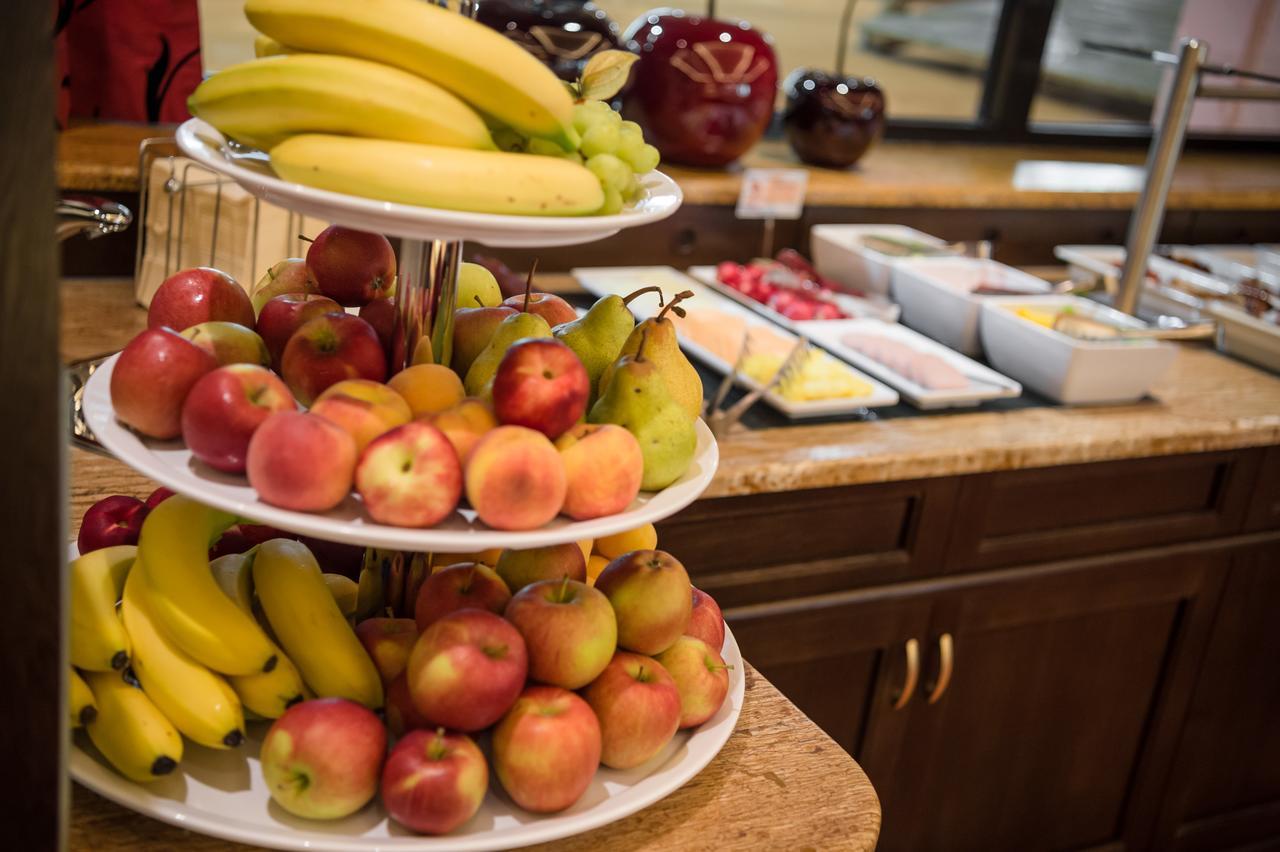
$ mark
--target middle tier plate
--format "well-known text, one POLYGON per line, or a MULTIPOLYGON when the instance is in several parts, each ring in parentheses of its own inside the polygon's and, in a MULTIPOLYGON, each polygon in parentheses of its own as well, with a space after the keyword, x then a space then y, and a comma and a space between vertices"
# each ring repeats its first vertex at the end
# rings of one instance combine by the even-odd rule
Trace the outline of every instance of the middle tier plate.
POLYGON ((670 516, 695 500, 710 483, 718 465, 718 446, 702 420, 696 422, 698 441, 695 457, 688 471, 677 482, 659 492, 642 492, 625 512, 586 521, 572 521, 562 516, 535 530, 512 532, 495 530, 476 520, 474 512, 461 508, 449 519, 429 529, 405 528, 375 523, 368 518, 357 495, 351 494, 336 508, 324 513, 308 513, 279 508, 262 502, 243 476, 218 472, 194 458, 181 440, 163 441, 144 438, 116 421, 110 398, 110 377, 119 354, 107 359, 90 377, 83 396, 85 419, 102 446, 130 467, 179 493, 254 522, 326 540, 412 552, 473 552, 496 548, 524 549, 596 538, 635 528, 670 516))

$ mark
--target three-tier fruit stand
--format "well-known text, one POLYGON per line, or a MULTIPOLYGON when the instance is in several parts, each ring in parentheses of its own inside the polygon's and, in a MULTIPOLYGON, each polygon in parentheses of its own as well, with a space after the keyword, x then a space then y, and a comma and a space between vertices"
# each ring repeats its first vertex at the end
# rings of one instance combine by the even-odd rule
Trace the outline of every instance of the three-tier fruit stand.
MULTIPOLYGON (((715 757, 733 730, 742 705, 745 683, 741 655, 728 629, 722 654, 730 669, 730 692, 718 714, 695 730, 680 733, 650 762, 626 772, 601 767, 584 796, 565 812, 542 816, 515 807, 495 783, 477 815, 455 833, 436 838, 415 835, 390 820, 376 801, 350 817, 332 822, 307 821, 290 815, 270 800, 257 755, 266 723, 251 724, 245 747, 217 752, 189 743, 178 772, 143 786, 123 778, 93 754, 86 737, 76 736, 70 762, 72 778, 103 796, 140 813, 194 831, 231 840, 282 849, 337 850, 484 850, 512 848, 571 836, 616 821, 663 798, 691 779, 715 757)), ((206 123, 193 118, 178 129, 176 142, 185 154, 264 200, 325 221, 402 238, 397 289, 400 364, 424 333, 429 335, 438 362, 448 363, 456 277, 464 239, 474 239, 494 248, 560 246, 593 241, 670 216, 680 205, 682 193, 673 181, 656 171, 643 177, 644 196, 629 209, 611 216, 545 218, 464 213, 376 201, 287 183, 273 175, 264 154, 240 149, 206 123)), ((196 461, 180 442, 144 439, 116 421, 108 394, 115 355, 95 371, 84 392, 84 417, 102 445, 121 461, 173 490, 251 521, 326 540, 418 553, 476 552, 494 548, 530 548, 597 538, 666 518, 695 500, 710 483, 718 462, 717 442, 700 420, 696 456, 685 476, 661 492, 643 493, 624 513, 579 523, 560 518, 537 530, 514 532, 491 530, 465 509, 432 529, 405 529, 371 522, 354 495, 328 513, 314 514, 286 510, 263 503, 242 477, 221 474, 196 461)))

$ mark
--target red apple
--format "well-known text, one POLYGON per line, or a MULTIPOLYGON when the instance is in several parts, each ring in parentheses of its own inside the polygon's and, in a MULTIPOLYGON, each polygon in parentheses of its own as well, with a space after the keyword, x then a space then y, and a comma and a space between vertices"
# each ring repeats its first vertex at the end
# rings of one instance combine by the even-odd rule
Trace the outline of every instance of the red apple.
POLYGON ((279 370, 282 355, 289 340, 300 327, 310 320, 328 313, 342 312, 339 304, 328 297, 314 294, 292 293, 273 297, 263 306, 257 320, 256 331, 266 345, 273 368, 279 370))
POLYGON ((407 672, 403 672, 386 685, 384 712, 388 727, 394 736, 401 736, 409 731, 433 727, 430 721, 421 714, 413 703, 407 680, 407 672))
POLYGON ((527 427, 541 432, 553 440, 583 417, 590 392, 590 382, 585 368, 571 348, 554 338, 539 339, 535 338, 517 342, 509 348, 501 360, 493 381, 493 402, 495 414, 500 423, 527 427))
POLYGON ((369 302, 360 308, 358 316, 368 322, 375 330, 389 360, 392 355, 398 313, 394 298, 380 298, 369 302))
POLYGON ((170 439, 181 435, 181 411, 188 392, 201 377, 219 366, 213 356, 190 341, 168 328, 142 330, 120 353, 112 373, 110 387, 111 400, 117 419, 141 433, 153 438, 170 439))
POLYGON ((563 810, 578 801, 594 777, 601 755, 601 729, 595 714, 584 700, 573 692, 557 687, 532 685, 525 689, 493 732, 492 741, 494 771, 507 794, 522 808, 537 813, 548 813, 563 810))
POLYGON ((99 500, 86 511, 82 519, 78 535, 78 549, 81 554, 116 545, 136 545, 142 524, 149 510, 148 506, 136 498, 124 495, 112 495, 99 500))
POLYGON ((190 340, 213 355, 220 365, 243 363, 270 366, 270 356, 263 341, 252 328, 225 321, 208 321, 192 326, 181 332, 182 336, 190 340))
POLYGON ((356 456, 354 441, 347 432, 324 418, 302 412, 276 412, 260 425, 250 441, 246 466, 249 482, 265 502, 287 509, 316 512, 325 511, 339 504, 349 493, 355 472, 356 456))
POLYGON ((448 613, 463 609, 482 609, 501 615, 511 597, 508 587, 492 568, 474 561, 449 566, 437 571, 425 580, 419 590, 415 603, 415 618, 418 630, 422 631, 448 613))
POLYGON ((156 488, 144 501, 148 509, 154 508, 157 505, 176 493, 173 490, 162 486, 156 488))
POLYGON ((582 693, 599 720, 602 738, 601 763, 616 769, 629 769, 648 761, 670 741, 678 729, 681 718, 681 696, 671 675, 652 658, 619 650, 600 675, 582 693))
POLYGON ((346 306, 361 306, 372 300, 390 296, 396 280, 396 259, 390 243, 384 236, 332 224, 319 233, 307 251, 306 263, 316 279, 320 292, 346 306))
POLYGON ((694 727, 703 723, 716 714, 727 696, 729 685, 728 667, 717 650, 710 647, 700 639, 692 636, 683 636, 656 658, 669 673, 679 691, 681 707, 680 728, 694 727))
POLYGON ((345 313, 336 312, 325 314, 307 321, 290 337, 281 357, 281 374, 298 399, 308 405, 330 386, 346 379, 365 379, 381 383, 386 377, 386 359, 375 331, 366 321, 345 313))
MULTIPOLYGON (((549 326, 553 327, 562 323, 572 321, 578 318, 577 312, 562 298, 554 294, 541 292, 531 292, 529 295, 527 311, 542 316, 549 326)), ((506 298, 502 304, 517 311, 525 311, 525 297, 523 293, 506 298)))
POLYGON ((283 294, 306 294, 319 292, 314 276, 302 258, 290 258, 279 261, 270 268, 251 290, 251 302, 255 311, 259 313, 270 299, 283 294))
POLYGON ((472 739, 463 734, 447 734, 442 728, 433 732, 421 730, 412 731, 397 743, 388 758, 382 774, 382 801, 389 815, 398 822, 417 832, 435 835, 451 832, 469 820, 480 807, 488 788, 488 768, 484 755, 472 739))
POLYGON ((386 730, 376 715, 356 702, 340 698, 323 698, 301 702, 291 707, 271 725, 261 747, 260 756, 263 775, 271 798, 289 813, 309 819, 338 819, 356 812, 372 799, 376 792, 386 748, 386 730))
POLYGON ((212 371, 199 379, 186 397, 182 413, 182 431, 185 444, 197 458, 218 470, 235 473, 244 473, 250 438, 271 413, 296 410, 296 404, 290 391, 276 375, 264 367, 250 364, 231 364, 212 371))
POLYGON ((684 567, 668 553, 655 550, 636 550, 613 560, 596 579, 594 587, 607 597, 617 617, 617 638, 619 646, 636 652, 653 656, 668 648, 684 633, 689 623, 692 607, 692 588, 684 567))
POLYGON ((355 628, 355 633, 375 664, 385 685, 404 673, 410 652, 417 639, 418 631, 413 619, 401 618, 376 617, 363 620, 355 628))
POLYGON ((594 680, 610 661, 616 649, 617 629, 613 611, 604 595, 584 582, 567 579, 545 580, 526 586, 513 596, 504 615, 520 632, 528 649, 530 679, 569 689, 579 689, 594 680))
POLYGON ((462 489, 462 469, 452 445, 440 430, 426 422, 414 421, 393 429, 370 442, 359 458, 355 476, 355 485, 371 517, 380 523, 412 527, 430 527, 452 514, 460 498, 462 489))
POLYGON ((725 625, 720 607, 710 595, 695 587, 692 591, 692 607, 690 619, 685 631, 687 635, 702 639, 710 647, 718 651, 723 647, 725 635, 725 625))
POLYGON ((510 708, 524 684, 528 671, 528 658, 524 640, 512 625, 489 611, 471 609, 456 611, 443 616, 422 632, 410 655, 407 672, 410 693, 419 712, 436 724, 463 731, 477 731, 492 725, 510 708))
POLYGON ((253 306, 247 293, 235 280, 225 273, 211 268, 199 267, 179 271, 165 280, 153 295, 148 312, 148 329, 167 327, 179 332, 197 324, 214 320, 231 322, 252 328, 255 322, 253 306))

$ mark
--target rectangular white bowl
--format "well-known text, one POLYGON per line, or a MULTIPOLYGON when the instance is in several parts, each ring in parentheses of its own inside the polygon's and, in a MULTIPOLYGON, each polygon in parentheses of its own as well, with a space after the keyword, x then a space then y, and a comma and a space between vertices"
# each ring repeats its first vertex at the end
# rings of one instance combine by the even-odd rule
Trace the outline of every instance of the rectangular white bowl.
POLYGON ((914 240, 929 246, 943 248, 947 245, 944 240, 903 225, 844 225, 827 224, 812 226, 810 233, 810 244, 815 268, 822 275, 846 287, 872 295, 886 296, 890 293, 892 265, 905 258, 882 253, 863 244, 863 237, 874 236, 914 240))
POLYGON ((1219 350, 1272 371, 1280 372, 1280 325, 1252 316, 1232 305, 1214 304, 1208 310, 1219 323, 1217 346, 1219 350))
POLYGON ((926 337, 899 324, 864 318, 858 319, 801 322, 794 325, 799 332, 828 351, 898 390, 903 399, 918 408, 925 410, 976 405, 984 400, 1016 397, 1021 394, 1021 387, 1017 382, 926 337), (919 351, 940 357, 971 379, 969 387, 943 390, 923 387, 872 358, 844 344, 844 335, 858 332, 877 335, 901 342, 919 351))
MULTIPOLYGON (((750 324, 765 325, 775 329, 782 337, 794 338, 794 334, 673 268, 665 266, 575 268, 570 271, 586 290, 598 296, 613 294, 622 296, 649 284, 661 286, 667 295, 683 290, 693 290, 695 297, 682 305, 692 312, 700 306, 741 316, 750 324)), ((762 400, 791 419, 857 414, 864 409, 896 404, 900 400, 897 392, 856 368, 844 364, 850 372, 871 386, 872 393, 864 397, 800 401, 790 400, 773 391, 763 394, 762 400)), ((722 375, 731 373, 734 366, 683 335, 680 339, 681 348, 722 375)), ((636 299, 631 306, 633 313, 641 320, 658 314, 657 299, 649 296, 636 299)), ((738 384, 750 390, 760 387, 751 377, 739 376, 738 384)))
POLYGON ((1090 341, 1072 337, 1016 315, 1016 308, 1026 306, 1051 311, 1071 306, 1077 312, 1123 326, 1142 329, 1146 324, 1112 309, 1080 297, 1068 296, 1012 297, 987 297, 982 306, 981 337, 991 366, 1045 396, 1066 404, 1128 403, 1142 398, 1170 367, 1177 354, 1176 346, 1152 340, 1120 341, 1090 341))
POLYGON ((901 323, 971 358, 981 353, 979 330, 982 302, 993 297, 972 295, 971 290, 984 284, 1025 291, 1029 294, 1046 294, 1052 289, 1048 282, 996 261, 963 257, 903 259, 894 265, 892 279, 893 298, 902 308, 901 323))

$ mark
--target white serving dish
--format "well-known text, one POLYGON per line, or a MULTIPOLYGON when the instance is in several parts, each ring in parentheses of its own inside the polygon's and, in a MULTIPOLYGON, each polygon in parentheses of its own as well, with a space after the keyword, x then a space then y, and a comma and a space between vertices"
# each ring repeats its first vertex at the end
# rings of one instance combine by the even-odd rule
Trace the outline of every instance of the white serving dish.
POLYGON ((1052 289, 1048 282, 992 260, 963 257, 902 259, 893 266, 892 296, 902 308, 901 322, 946 346, 968 356, 976 356, 982 351, 979 330, 981 304, 991 296, 974 296, 970 291, 982 284, 1024 291, 1030 294, 1046 294, 1052 289))
POLYGON ((1069 307, 1083 315, 1095 317, 1122 327, 1145 328, 1146 324, 1118 311, 1080 297, 1061 295, 1033 297, 987 297, 982 306, 981 337, 991 366, 1047 397, 1066 404, 1124 403, 1140 399, 1167 371, 1178 353, 1175 346, 1153 340, 1090 341, 1072 337, 1016 315, 1016 308, 1026 306, 1051 311, 1069 307))
POLYGON ((943 250, 948 243, 938 238, 903 225, 847 225, 824 224, 812 226, 810 233, 810 244, 815 268, 820 274, 849 288, 873 295, 889 296, 892 266, 905 258, 880 252, 863 244, 863 237, 873 235, 912 240, 943 250))
POLYGON ((1280 372, 1280 328, 1277 324, 1252 316, 1234 305, 1212 304, 1208 311, 1219 323, 1216 342, 1219 350, 1270 370, 1280 372))
POLYGON ((656 169, 640 178, 645 195, 619 214, 604 216, 545 217, 485 214, 430 208, 374 200, 318 189, 282 180, 271 171, 261 151, 246 155, 233 152, 220 132, 200 119, 189 119, 176 130, 176 142, 183 152, 211 170, 230 177, 255 196, 297 212, 347 226, 412 239, 464 240, 481 242, 492 247, 547 247, 577 244, 602 239, 625 229, 658 221, 671 215, 682 203, 682 191, 676 183, 656 169))
POLYGON ((101 444, 119 460, 161 484, 206 504, 257 522, 326 540, 415 552, 473 552, 494 548, 530 548, 590 539, 623 531, 667 517, 693 502, 710 483, 718 462, 718 447, 710 431, 699 419, 697 424, 698 442, 695 458, 688 471, 675 483, 659 492, 642 492, 626 512, 585 521, 572 521, 562 515, 539 529, 519 532, 495 531, 477 520, 471 509, 460 509, 448 520, 428 530, 377 524, 368 518, 357 495, 351 494, 336 508, 324 513, 309 513, 282 509, 262 502, 243 476, 219 472, 196 460, 181 440, 161 441, 142 437, 117 421, 110 400, 110 379, 118 354, 97 367, 84 389, 83 403, 86 422, 101 444))
POLYGON ((1016 397, 1021 394, 1021 386, 1015 381, 900 324, 871 319, 799 322, 795 324, 799 332, 828 351, 898 390, 902 398, 914 406, 924 410, 976 405, 985 400, 1016 397), (924 353, 939 356, 971 379, 969 387, 956 389, 932 389, 924 387, 868 356, 844 344, 842 339, 848 334, 864 333, 898 341, 924 353))
MULTIPOLYGON (((703 265, 688 268, 687 274, 719 293, 752 310, 768 318, 777 324, 794 331, 801 321, 792 320, 765 304, 755 300, 719 281, 715 266, 703 265)), ((856 309, 845 312, 854 314, 853 318, 871 318, 895 323, 901 314, 899 306, 887 300, 887 297, 877 298, 863 298, 841 293, 840 296, 841 306, 856 309)), ((830 320, 814 320, 818 322, 826 322, 830 320)))
MULTIPOLYGON (((1171 260, 1153 255, 1148 260, 1148 273, 1139 301, 1139 312, 1144 316, 1168 315, 1187 321, 1197 321, 1206 317, 1208 305, 1231 292, 1230 284, 1211 275, 1171 260), (1176 286, 1170 283, 1174 279, 1184 282, 1184 286, 1176 286)), ((1092 245, 1061 245, 1054 248, 1054 255, 1069 264, 1071 277, 1074 281, 1104 282, 1108 279, 1118 280, 1126 254, 1125 247, 1092 245)))
MULTIPOLYGON (((699 306, 740 316, 750 325, 766 325, 784 337, 794 337, 793 333, 671 267, 655 266, 650 267, 611 267, 577 268, 570 270, 585 289, 597 296, 613 294, 623 296, 643 286, 659 285, 668 296, 682 290, 694 291, 695 297, 681 305, 690 312, 698 310, 699 306)), ((894 390, 854 367, 845 365, 856 377, 872 386, 872 393, 863 397, 805 401, 789 400, 772 391, 761 396, 767 404, 792 419, 854 414, 864 409, 897 404, 900 395, 894 390)), ((734 366, 686 337, 681 337, 681 347, 720 374, 728 375, 734 366)), ((643 320, 657 314, 660 309, 652 297, 641 297, 632 302, 631 308, 637 318, 643 320)), ((749 377, 739 376, 739 385, 755 390, 760 385, 749 377)))

